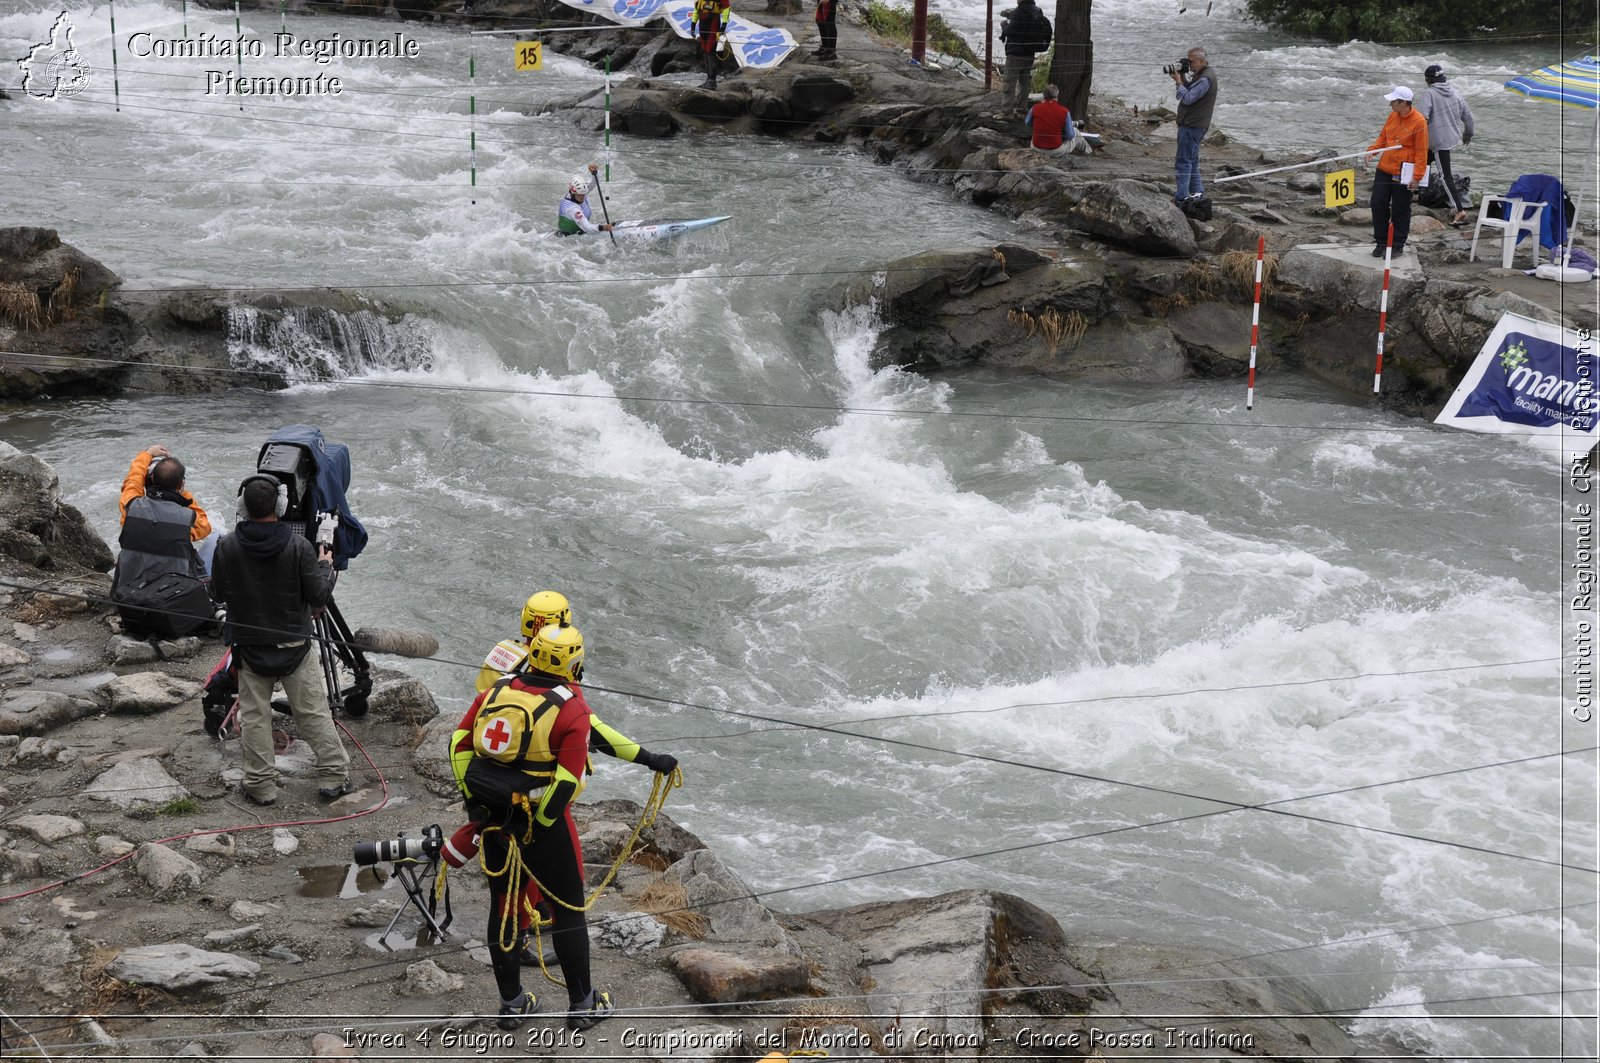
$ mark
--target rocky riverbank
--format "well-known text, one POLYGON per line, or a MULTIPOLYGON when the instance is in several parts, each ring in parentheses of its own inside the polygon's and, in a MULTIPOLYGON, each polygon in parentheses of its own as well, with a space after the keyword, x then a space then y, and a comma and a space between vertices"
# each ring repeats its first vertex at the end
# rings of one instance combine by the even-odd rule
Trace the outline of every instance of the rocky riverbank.
MULTIPOLYGON (((768 907, 708 843, 670 819, 671 802, 590 912, 596 982, 615 993, 624 1011, 580 1040, 567 1034, 559 1016, 539 1018, 510 1042, 481 1014, 497 1002, 483 944, 488 893, 475 866, 449 874, 454 923, 447 941, 428 944, 387 866, 363 870, 351 864, 352 843, 460 825, 443 746, 454 724, 419 680, 379 667, 367 717, 345 721, 359 790, 328 806, 317 802, 309 754, 284 716, 280 803, 266 811, 242 800, 237 746, 206 735, 199 706, 200 686, 222 649, 211 637, 152 642, 126 638, 105 602, 110 554, 72 507, 61 503, 54 469, 0 443, 0 895, 0 947, 29 961, 0 966, 0 995, 10 1016, 51 1055, 426 1057, 448 1048, 481 1049, 486 1058, 750 1059, 774 1050, 825 1049, 830 1058, 1117 1058, 1112 1048, 1138 1048, 1142 1057, 1304 1059, 1354 1054, 1339 1026, 1328 1020, 1227 1017, 1320 1010, 1320 1000, 1260 988, 1267 968, 1132 948, 1089 955, 1054 918, 1019 897, 975 890, 821 911, 785 912, 768 907), (1210 978, 1172 983, 1158 971, 1199 964, 1210 978), (1161 1019, 1161 1014, 1217 1016, 1203 1023, 1161 1019)), ((602 883, 641 816, 633 800, 582 804, 578 813, 590 883, 602 883)), ((530 970, 530 984, 559 1013, 566 996, 530 970)), ((685 757, 686 786, 698 767, 685 757)))

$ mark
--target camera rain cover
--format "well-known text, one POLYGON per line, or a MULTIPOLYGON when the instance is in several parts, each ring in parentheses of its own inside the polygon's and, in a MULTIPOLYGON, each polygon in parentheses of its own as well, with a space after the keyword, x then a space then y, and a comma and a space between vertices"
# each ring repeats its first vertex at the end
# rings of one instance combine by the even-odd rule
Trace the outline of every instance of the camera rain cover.
MULTIPOLYGON (((350 560, 358 556, 368 541, 368 533, 351 511, 346 496, 351 480, 351 462, 348 446, 326 440, 319 428, 307 425, 289 425, 274 431, 262 447, 257 466, 268 458, 269 453, 281 454, 281 446, 287 445, 299 448, 309 456, 312 469, 306 506, 312 513, 321 512, 337 513, 341 520, 333 541, 334 568, 345 570, 350 560)), ((307 513, 308 529, 312 525, 307 513)))

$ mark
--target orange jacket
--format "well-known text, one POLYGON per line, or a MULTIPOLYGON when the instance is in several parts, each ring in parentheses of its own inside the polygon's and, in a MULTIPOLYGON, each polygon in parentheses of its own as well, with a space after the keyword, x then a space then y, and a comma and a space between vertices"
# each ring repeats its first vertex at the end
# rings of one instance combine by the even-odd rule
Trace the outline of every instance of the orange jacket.
MULTIPOLYGON (((133 500, 145 494, 148 471, 153 457, 147 452, 142 452, 133 459, 123 482, 119 503, 119 523, 125 521, 127 506, 133 500)), ((213 531, 208 517, 203 508, 197 504, 192 495, 185 491, 178 491, 179 495, 197 515, 191 530, 191 540, 196 543, 206 538, 213 531)))
POLYGON ((1387 151, 1378 156, 1377 169, 1398 178, 1403 164, 1407 162, 1413 163, 1415 178, 1419 181, 1426 172, 1428 144, 1429 139, 1426 119, 1413 107, 1408 115, 1402 117, 1391 111, 1377 139, 1369 146, 1369 150, 1396 145, 1400 146, 1394 150, 1387 151))

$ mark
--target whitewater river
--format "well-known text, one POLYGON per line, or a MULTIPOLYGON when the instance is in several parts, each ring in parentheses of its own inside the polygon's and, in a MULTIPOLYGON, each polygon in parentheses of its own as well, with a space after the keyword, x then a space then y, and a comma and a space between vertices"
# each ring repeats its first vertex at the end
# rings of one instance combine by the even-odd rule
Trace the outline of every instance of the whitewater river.
MULTIPOLYGON (((129 34, 181 35, 177 4, 117 5, 121 112, 113 109, 108 9, 67 2, 93 83, 72 101, 0 103, 0 224, 44 224, 120 272, 128 288, 329 286, 366 291, 414 312, 403 326, 369 337, 397 360, 330 385, 0 409, 0 436, 53 462, 68 497, 114 538, 114 491, 132 452, 158 441, 190 460, 190 486, 222 517, 265 436, 283 423, 314 423, 353 452, 352 502, 373 536, 339 590, 350 619, 437 631, 443 660, 413 666, 457 713, 486 647, 511 632, 526 594, 550 585, 572 597, 595 684, 693 704, 595 694, 596 709, 642 742, 680 755, 688 781, 667 810, 711 843, 774 905, 794 911, 975 886, 1012 891, 1043 905, 1082 947, 1156 946, 1199 961, 1274 951, 1269 970, 1346 1021, 1366 1053, 1536 1059, 1594 1057, 1595 759, 1595 725, 1576 722, 1560 686, 1574 625, 1561 588, 1573 548, 1564 476, 1536 451, 1395 416, 1286 373, 1264 378, 1252 414, 1241 381, 1107 387, 978 372, 928 380, 876 366, 871 308, 835 313, 834 285, 901 254, 1036 237, 843 150, 718 137, 619 143, 607 192, 614 217, 734 215, 728 226, 679 245, 621 249, 549 236, 567 175, 598 153, 597 136, 557 115, 510 110, 598 82, 593 71, 554 55, 543 74, 513 75, 508 45, 478 43, 476 80, 467 79, 470 40, 459 27, 406 26, 422 53, 410 61, 253 61, 247 75, 341 75, 344 96, 291 102, 205 98, 202 61, 129 56, 129 34), (467 98, 477 94, 478 184, 469 185, 467 98)), ((1228 16, 1121 0, 1097 11, 1098 85, 1145 104, 1165 98, 1158 67, 1198 40, 1232 73, 1217 122, 1228 132, 1283 148, 1364 146, 1384 113, 1372 89, 1435 60, 1460 66, 1486 128, 1475 144, 1509 174, 1560 133, 1562 115, 1490 91, 1516 70, 1560 58, 1528 45, 1328 46, 1287 42, 1228 16)), ((62 3, 14 0, 0 16, 0 55, 18 56, 43 37, 62 3)), ((241 332, 240 365, 328 359, 305 336, 252 345, 241 332)), ((372 34, 370 22, 289 20, 299 32, 372 34)), ((638 797, 634 778, 604 772, 589 794, 638 797)), ((232 34, 233 18, 189 8, 190 29, 232 34)), ((276 31, 277 17, 246 15, 251 33, 276 31)))

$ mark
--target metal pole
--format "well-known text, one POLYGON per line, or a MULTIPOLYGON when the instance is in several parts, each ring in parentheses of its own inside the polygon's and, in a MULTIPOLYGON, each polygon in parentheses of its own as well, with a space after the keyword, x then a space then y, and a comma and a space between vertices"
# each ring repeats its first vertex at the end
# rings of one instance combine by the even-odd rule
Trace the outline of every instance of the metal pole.
POLYGON ((120 90, 118 70, 118 61, 116 43, 114 0, 110 0, 109 9, 110 26, 113 61, 114 110, 120 113, 120 90))
POLYGON ((913 63, 920 65, 924 64, 926 52, 927 20, 927 0, 914 0, 911 50, 912 54, 911 58, 913 63))
POLYGON ((1218 184, 1277 173, 1312 166, 1317 166, 1336 161, 1359 158, 1397 149, 1400 145, 1391 145, 1386 147, 1344 155, 1324 158, 1243 174, 1213 178, 1210 183, 1218 184))
MULTIPOLYGON (((469 94, 469 163, 470 185, 472 189, 471 204, 475 206, 476 170, 476 100, 475 91, 469 94)), ((469 83, 475 82, 475 54, 469 48, 469 83)))
POLYGON ((1380 390, 1386 326, 1387 304, 1390 281, 1390 273, 1394 235, 1394 226, 1390 221, 1387 233, 1387 243, 1384 256, 1384 269, 1382 291, 1380 301, 1380 315, 1378 328, 1375 372, 1373 393, 1378 394, 1380 390))

